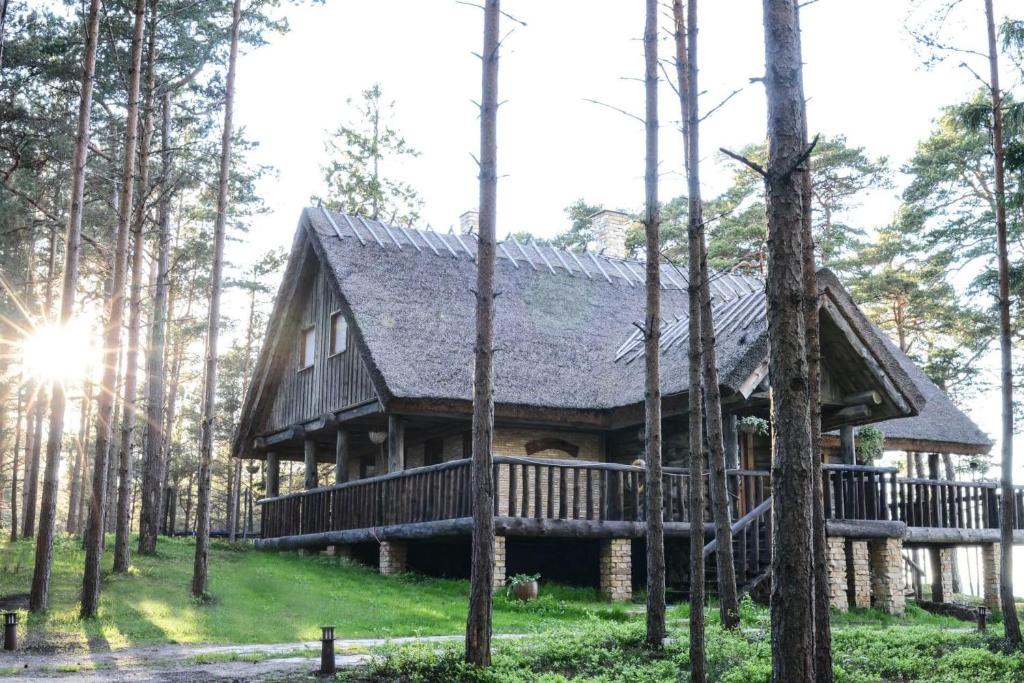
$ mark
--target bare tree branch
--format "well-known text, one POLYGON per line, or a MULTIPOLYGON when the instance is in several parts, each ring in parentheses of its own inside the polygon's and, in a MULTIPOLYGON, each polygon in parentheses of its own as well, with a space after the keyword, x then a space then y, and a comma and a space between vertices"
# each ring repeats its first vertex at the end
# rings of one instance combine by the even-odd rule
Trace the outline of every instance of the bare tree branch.
POLYGON ((742 163, 763 177, 767 176, 765 169, 757 163, 739 154, 733 152, 723 147, 719 150, 726 155, 742 163))
POLYGON ((584 98, 584 101, 588 102, 611 109, 627 116, 643 124, 646 123, 644 119, 621 108, 602 102, 592 99, 584 98))

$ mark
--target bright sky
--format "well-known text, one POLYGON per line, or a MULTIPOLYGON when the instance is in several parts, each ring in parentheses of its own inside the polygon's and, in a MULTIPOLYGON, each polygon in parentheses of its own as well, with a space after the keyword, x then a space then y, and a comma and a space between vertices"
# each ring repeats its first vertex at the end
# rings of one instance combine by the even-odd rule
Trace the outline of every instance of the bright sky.
MULTIPOLYGON (((481 11, 451 0, 335 0, 325 5, 288 9, 291 32, 240 59, 236 115, 250 138, 261 142, 255 159, 277 167, 279 175, 258 187, 272 213, 257 220, 248 245, 231 244, 229 258, 240 263, 272 247, 289 247, 300 210, 320 188, 326 132, 352 116, 345 103, 376 81, 396 104, 394 124, 423 155, 399 167, 384 170, 412 183, 425 199, 424 216, 436 229, 448 229, 462 212, 476 206, 477 186, 474 156, 478 149, 479 62, 473 55, 483 41, 481 11)), ((637 120, 585 100, 597 100, 640 115, 643 110, 642 3, 619 0, 521 0, 503 2, 503 9, 527 24, 502 20, 506 36, 500 68, 499 157, 498 235, 523 230, 547 237, 568 227, 562 208, 579 197, 611 207, 637 209, 643 201, 643 127, 637 120)), ((909 157, 941 107, 964 98, 978 83, 969 72, 952 64, 927 71, 906 26, 926 16, 935 3, 886 0, 818 0, 802 11, 810 131, 846 135, 850 143, 889 158, 897 169, 909 157)), ((745 88, 701 127, 705 194, 712 195, 726 188, 732 168, 717 152, 719 146, 734 149, 765 138, 764 88, 748 81, 763 72, 762 4, 753 0, 705 0, 701 5, 700 46, 702 109, 707 111, 735 89, 745 88)), ((683 193, 678 100, 666 84, 661 93, 662 198, 683 193)), ((867 228, 885 222, 896 207, 898 188, 869 194, 856 216, 867 228)), ((960 45, 985 48, 980 1, 976 12, 947 28, 960 45)), ((989 391, 971 404, 971 415, 991 436, 999 435, 998 393, 989 391)), ((667 39, 660 48, 667 59, 673 47, 667 39)), ((1018 462, 1024 460, 1024 441, 1018 439, 1018 462)))

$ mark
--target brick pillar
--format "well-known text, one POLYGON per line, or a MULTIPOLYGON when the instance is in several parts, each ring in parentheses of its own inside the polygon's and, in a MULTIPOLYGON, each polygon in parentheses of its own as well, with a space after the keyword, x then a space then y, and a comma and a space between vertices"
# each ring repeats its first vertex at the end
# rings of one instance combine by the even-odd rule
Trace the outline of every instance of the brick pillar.
POLYGON ((379 570, 381 575, 392 575, 406 572, 407 550, 405 541, 382 541, 379 546, 379 570))
POLYGON ((859 540, 848 540, 846 544, 847 558, 847 578, 848 600, 855 608, 871 608, 871 566, 867 541, 859 540))
POLYGON ((873 540, 869 543, 872 589, 875 607, 891 614, 901 615, 905 613, 904 577, 902 552, 902 540, 893 538, 873 540))
POLYGON ((983 594, 985 606, 994 611, 1000 610, 1000 587, 999 583, 1000 565, 1000 545, 996 543, 982 545, 983 578, 983 594))
POLYGON ((506 537, 499 535, 495 535, 494 558, 493 587, 497 589, 505 586, 506 580, 506 537))
POLYGON ((953 567, 954 557, 952 548, 929 548, 932 577, 931 597, 934 602, 953 602, 953 567))
POLYGON ((848 611, 847 576, 847 568, 845 539, 841 537, 828 537, 828 561, 829 571, 830 603, 832 608, 844 612, 848 611))
POLYGON ((632 596, 631 543, 631 539, 609 539, 601 541, 600 558, 600 587, 602 594, 613 601, 629 601, 632 596))
POLYGON ((325 553, 328 555, 346 559, 352 559, 352 549, 350 544, 339 544, 337 545, 333 545, 327 546, 325 553))

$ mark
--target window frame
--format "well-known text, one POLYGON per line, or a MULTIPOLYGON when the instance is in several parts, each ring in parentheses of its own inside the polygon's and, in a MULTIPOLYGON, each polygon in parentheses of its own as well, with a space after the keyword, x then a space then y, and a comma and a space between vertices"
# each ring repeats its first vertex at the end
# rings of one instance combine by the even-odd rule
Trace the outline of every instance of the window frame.
POLYGON ((300 329, 299 340, 299 360, 297 372, 302 372, 310 369, 315 366, 316 350, 316 325, 310 325, 300 329), (307 334, 312 335, 313 340, 311 357, 308 364, 304 364, 306 359, 307 341, 307 334))
POLYGON ((332 358, 347 352, 348 348, 347 338, 349 325, 347 319, 341 310, 337 310, 331 314, 329 322, 329 351, 328 358, 332 358), (343 347, 340 351, 335 349, 336 335, 336 322, 340 320, 344 327, 343 347))

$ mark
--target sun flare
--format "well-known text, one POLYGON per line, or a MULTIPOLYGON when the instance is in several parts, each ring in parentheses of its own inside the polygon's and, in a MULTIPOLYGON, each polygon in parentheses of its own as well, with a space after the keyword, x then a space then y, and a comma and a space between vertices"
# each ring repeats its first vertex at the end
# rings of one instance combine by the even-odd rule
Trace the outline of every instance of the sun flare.
POLYGON ((87 328, 81 321, 76 319, 71 321, 68 325, 48 324, 34 328, 22 341, 21 354, 23 372, 26 378, 42 383, 58 381, 67 386, 81 382, 93 366, 96 355, 91 340, 91 336, 87 328))

